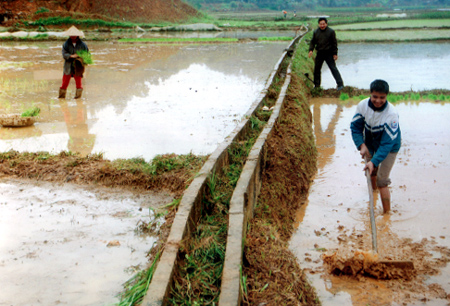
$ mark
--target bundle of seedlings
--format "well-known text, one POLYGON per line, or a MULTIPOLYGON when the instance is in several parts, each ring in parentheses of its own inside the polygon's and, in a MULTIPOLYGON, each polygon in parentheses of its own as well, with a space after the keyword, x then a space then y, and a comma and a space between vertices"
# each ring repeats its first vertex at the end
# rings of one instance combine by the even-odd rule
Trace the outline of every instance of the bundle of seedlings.
POLYGON ((82 60, 84 65, 89 65, 94 64, 94 61, 90 52, 85 50, 80 50, 76 52, 78 53, 77 54, 82 60))

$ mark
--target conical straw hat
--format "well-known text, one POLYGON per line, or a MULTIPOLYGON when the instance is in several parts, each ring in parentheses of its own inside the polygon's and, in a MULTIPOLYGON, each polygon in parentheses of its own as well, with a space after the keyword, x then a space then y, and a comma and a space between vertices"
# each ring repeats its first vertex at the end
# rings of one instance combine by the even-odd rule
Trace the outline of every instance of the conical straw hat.
POLYGON ((70 27, 66 32, 65 31, 66 36, 75 36, 84 37, 84 35, 83 31, 78 30, 75 26, 70 27))

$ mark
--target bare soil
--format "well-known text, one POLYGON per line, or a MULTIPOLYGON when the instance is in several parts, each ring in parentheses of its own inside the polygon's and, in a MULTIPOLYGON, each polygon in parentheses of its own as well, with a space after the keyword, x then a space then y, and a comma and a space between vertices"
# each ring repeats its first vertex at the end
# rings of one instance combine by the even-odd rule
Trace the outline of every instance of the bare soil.
POLYGON ((0 2, 0 12, 5 12, 0 14, 0 23, 5 16, 9 20, 1 24, 4 26, 11 26, 20 21, 28 20, 31 21, 51 17, 72 17, 76 19, 98 19, 153 23, 164 21, 173 22, 180 22, 188 19, 194 16, 198 15, 198 11, 187 4, 179 0, 168 1, 160 0, 142 0, 138 1, 128 0, 115 0, 111 1, 89 0, 58 0, 52 1, 40 0, 32 1, 11 0, 0 2))

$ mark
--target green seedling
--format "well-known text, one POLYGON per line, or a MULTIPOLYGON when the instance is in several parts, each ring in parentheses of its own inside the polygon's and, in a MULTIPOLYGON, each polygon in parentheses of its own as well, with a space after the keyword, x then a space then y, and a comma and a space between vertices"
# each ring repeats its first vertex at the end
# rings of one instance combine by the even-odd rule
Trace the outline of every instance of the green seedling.
POLYGON ((90 52, 85 50, 79 50, 78 52, 77 50, 77 55, 82 59, 85 65, 90 65, 94 64, 94 61, 90 52))
POLYGON ((21 117, 34 117, 38 116, 40 112, 40 108, 36 107, 34 107, 29 109, 28 109, 21 114, 21 117))

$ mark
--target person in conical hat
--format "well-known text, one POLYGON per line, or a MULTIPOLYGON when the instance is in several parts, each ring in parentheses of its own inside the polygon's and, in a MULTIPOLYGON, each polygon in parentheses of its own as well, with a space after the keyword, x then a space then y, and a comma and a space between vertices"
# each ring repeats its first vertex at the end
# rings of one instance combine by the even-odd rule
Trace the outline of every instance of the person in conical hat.
POLYGON ((77 52, 81 50, 89 51, 87 44, 81 40, 81 37, 84 37, 84 33, 76 28, 75 26, 71 26, 65 33, 69 38, 65 42, 62 47, 62 55, 64 59, 64 65, 63 74, 62 85, 59 90, 59 98, 65 98, 67 89, 69 85, 71 77, 74 77, 76 85, 76 90, 75 99, 81 98, 82 93, 83 89, 82 84, 82 74, 75 73, 75 63, 78 56, 77 52))

